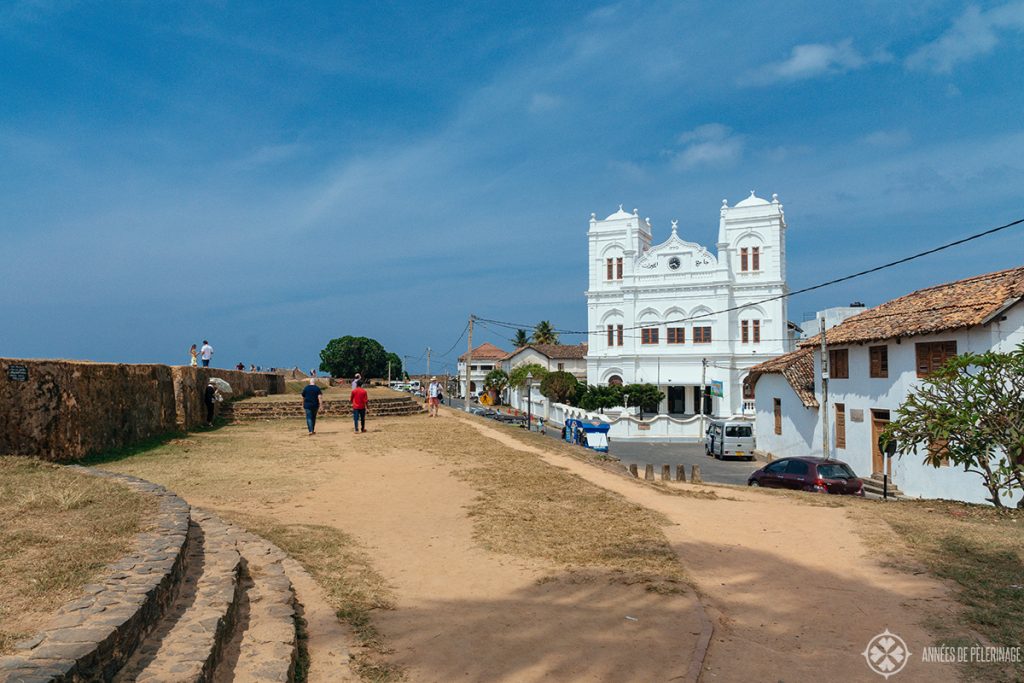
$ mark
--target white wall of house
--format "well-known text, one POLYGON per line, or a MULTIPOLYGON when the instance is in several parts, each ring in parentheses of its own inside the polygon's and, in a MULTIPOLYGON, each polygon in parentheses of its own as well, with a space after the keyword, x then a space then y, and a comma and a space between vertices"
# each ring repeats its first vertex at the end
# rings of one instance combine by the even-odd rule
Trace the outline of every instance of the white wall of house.
POLYGON ((756 449, 774 458, 821 453, 819 410, 805 406, 782 374, 776 373, 765 373, 758 378, 755 389, 755 431, 756 449), (782 412, 781 434, 775 434, 774 399, 780 399, 782 412), (815 438, 819 439, 815 448, 815 438))
MULTIPOLYGON (((470 381, 475 385, 474 390, 478 392, 482 391, 484 379, 493 369, 500 366, 500 362, 496 360, 477 359, 473 359, 470 374, 470 381)), ((465 379, 466 371, 466 365, 464 361, 459 361, 458 365, 459 391, 461 396, 467 396, 466 383, 465 379)))
MULTIPOLYGON (((831 378, 829 384, 829 427, 834 457, 848 463, 860 476, 869 476, 876 470, 873 458, 872 410, 887 410, 893 420, 897 417, 898 408, 909 392, 919 382, 916 371, 916 343, 956 340, 958 353, 994 350, 1005 352, 1024 342, 1024 305, 1017 305, 1006 312, 1006 320, 962 330, 880 342, 829 347, 848 349, 849 379, 831 378), (888 378, 871 378, 869 347, 883 345, 888 347, 888 378), (837 402, 845 405, 846 443, 845 448, 835 448, 835 411, 837 402)), ((923 455, 910 454, 893 459, 887 466, 892 482, 907 495, 931 498, 944 498, 984 504, 988 494, 980 477, 953 466, 936 468, 922 463, 923 455)), ((755 391, 758 416, 756 424, 759 447, 774 452, 775 442, 764 432, 771 429, 771 400, 773 391, 785 392, 775 383, 786 380, 779 375, 766 375, 758 380, 755 391)), ((791 410, 783 403, 783 415, 797 425, 806 411, 816 414, 814 433, 809 445, 812 455, 822 454, 820 418, 815 411, 805 409, 794 395, 791 410)), ((815 349, 815 378, 821 378, 820 349, 815 349)), ((782 450, 783 443, 778 443, 776 456, 806 454, 782 450)), ((820 380, 816 380, 816 396, 821 400, 820 380)), ((791 447, 801 447, 799 441, 791 447)))
POLYGON ((606 386, 616 376, 624 383, 653 383, 668 395, 658 412, 684 418, 700 411, 695 388, 702 386, 703 360, 708 362, 705 380, 723 382, 723 396, 714 398, 711 415, 729 416, 743 413, 742 380, 750 367, 791 350, 786 298, 756 303, 786 292, 785 223, 782 205, 775 196, 771 202, 752 195, 732 207, 722 204, 716 253, 679 237, 675 223, 667 241, 652 246, 651 222, 621 209, 601 221, 592 215, 588 234, 589 246, 588 329, 587 383, 606 386), (755 248, 759 249, 759 268, 753 269, 751 255, 746 271, 741 266, 741 251, 755 248), (638 325, 650 325, 658 329, 658 342, 644 344, 638 325), (685 329, 683 343, 668 343, 669 327, 685 329), (711 342, 695 341, 694 328, 711 327, 711 342), (759 324, 760 342, 753 342, 753 321, 759 324), (742 322, 748 322, 748 342, 742 342, 742 322), (607 261, 612 258, 614 278, 608 279, 607 261), (618 344, 617 325, 624 326, 622 344, 618 344), (738 306, 738 310, 694 318, 738 306), (618 278, 617 261, 622 259, 622 277, 618 278), (607 335, 608 325, 613 327, 612 344, 607 335), (682 323, 669 322, 694 317, 682 323))

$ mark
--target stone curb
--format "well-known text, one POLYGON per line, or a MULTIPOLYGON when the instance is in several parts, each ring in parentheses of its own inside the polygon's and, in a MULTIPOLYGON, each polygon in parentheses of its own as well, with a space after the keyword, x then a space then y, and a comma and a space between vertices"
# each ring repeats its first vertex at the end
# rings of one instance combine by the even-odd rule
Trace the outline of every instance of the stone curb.
POLYGON ((117 480, 137 491, 156 496, 158 500, 158 510, 153 522, 153 530, 138 533, 133 541, 133 550, 123 558, 108 566, 96 583, 85 586, 81 597, 61 607, 39 634, 16 645, 17 654, 0 658, 0 683, 74 682, 110 679, 122 666, 174 599, 179 581, 184 571, 186 541, 189 527, 190 507, 186 502, 161 486, 133 477, 76 466, 69 468, 84 474, 117 480))

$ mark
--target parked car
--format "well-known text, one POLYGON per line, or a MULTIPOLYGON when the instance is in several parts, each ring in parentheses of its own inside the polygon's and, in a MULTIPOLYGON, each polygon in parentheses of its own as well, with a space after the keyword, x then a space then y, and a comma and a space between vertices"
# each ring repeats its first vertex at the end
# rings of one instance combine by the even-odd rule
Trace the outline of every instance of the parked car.
POLYGON ((863 482, 846 463, 832 459, 827 460, 815 457, 790 457, 776 460, 752 473, 748 479, 748 485, 845 495, 864 495, 863 482))
POLYGON ((705 449, 707 455, 713 455, 716 459, 733 458, 744 458, 748 460, 754 460, 753 451, 756 445, 751 421, 744 421, 714 420, 709 424, 706 434, 705 449))

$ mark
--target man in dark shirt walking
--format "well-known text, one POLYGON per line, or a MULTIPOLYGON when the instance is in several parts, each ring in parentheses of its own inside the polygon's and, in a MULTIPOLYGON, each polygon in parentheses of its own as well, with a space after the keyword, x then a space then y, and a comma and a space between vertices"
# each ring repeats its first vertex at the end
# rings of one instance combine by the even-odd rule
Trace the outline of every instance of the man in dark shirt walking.
POLYGON ((317 414, 323 403, 322 390, 317 386, 315 378, 310 378, 309 383, 301 392, 308 430, 310 436, 314 435, 317 414))

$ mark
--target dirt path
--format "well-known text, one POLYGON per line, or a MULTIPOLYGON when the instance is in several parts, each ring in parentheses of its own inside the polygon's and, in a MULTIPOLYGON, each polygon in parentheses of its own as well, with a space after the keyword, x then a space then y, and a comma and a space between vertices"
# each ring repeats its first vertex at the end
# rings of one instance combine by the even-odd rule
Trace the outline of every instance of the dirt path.
POLYGON ((935 642, 921 624, 930 611, 955 609, 943 585, 925 576, 907 574, 883 567, 869 555, 845 509, 802 505, 787 498, 732 488, 716 488, 720 495, 734 500, 710 500, 668 495, 618 475, 555 453, 524 444, 508 433, 478 420, 457 416, 481 432, 505 445, 537 454, 549 462, 668 517, 674 523, 664 531, 698 587, 716 624, 701 680, 878 681, 883 679, 869 670, 862 654, 871 638, 887 629, 903 638, 913 655, 898 680, 957 681, 956 670, 950 665, 920 662, 922 648, 935 642))
POLYGON ((375 614, 374 621, 395 653, 388 659, 404 668, 410 681, 579 681, 684 680, 702 629, 699 604, 693 594, 665 596, 646 591, 643 587, 588 580, 586 576, 569 575, 546 563, 487 552, 473 538, 473 523, 466 510, 477 492, 450 473, 437 457, 404 448, 368 455, 359 448, 375 434, 353 435, 344 427, 326 424, 318 432, 340 455, 317 488, 262 510, 287 523, 332 525, 354 535, 372 554, 375 569, 386 578, 394 590, 396 609, 375 614))

